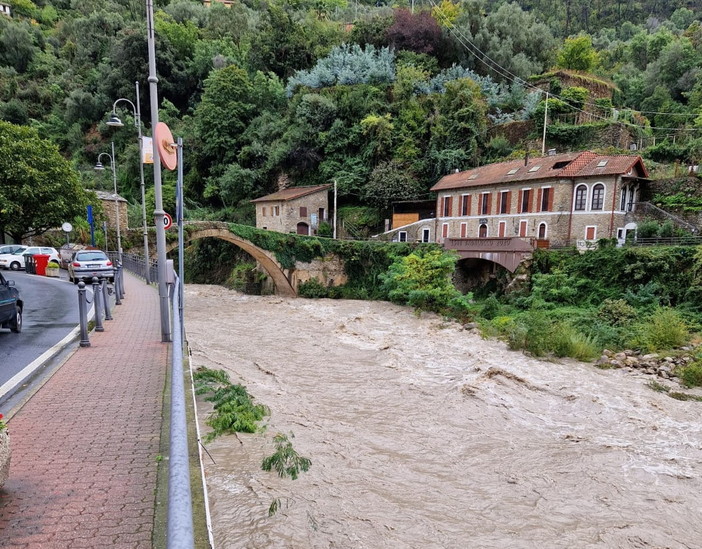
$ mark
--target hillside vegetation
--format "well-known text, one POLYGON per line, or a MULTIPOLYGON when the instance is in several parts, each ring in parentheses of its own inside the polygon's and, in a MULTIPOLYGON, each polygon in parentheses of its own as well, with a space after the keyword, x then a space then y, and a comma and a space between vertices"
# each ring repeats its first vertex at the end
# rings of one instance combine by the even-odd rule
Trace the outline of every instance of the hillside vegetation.
MULTIPOLYGON (((552 123, 549 127, 548 146, 579 149, 605 144, 592 139, 599 127, 621 123, 657 162, 698 162, 701 148, 702 64, 702 9, 691 2, 550 0, 511 2, 486 0, 350 3, 345 0, 246 1, 208 7, 197 1, 157 1, 155 18, 161 118, 185 141, 186 203, 189 216, 252 223, 251 199, 276 189, 280 182, 298 185, 338 182, 340 202, 386 213, 390 201, 427 197, 429 187, 450 170, 468 168, 516 154, 540 144, 545 94, 533 86, 533 77, 567 68, 613 91, 612 100, 592 97, 580 86, 562 86, 556 77, 550 77, 552 123), (510 140, 499 129, 514 121, 532 122, 532 132, 510 140), (581 111, 591 112, 589 124, 568 124, 581 111)), ((136 1, 10 0, 13 18, 0 17, 0 120, 36 128, 39 136, 56 144, 78 173, 85 188, 110 188, 110 174, 96 176, 92 169, 97 156, 115 140, 119 190, 132 204, 138 221, 138 173, 136 137, 130 107, 122 101, 117 109, 126 126, 118 131, 103 124, 116 98, 135 100, 135 81, 140 83, 142 120, 150 121, 144 2, 136 1)), ((173 174, 168 173, 164 193, 167 210, 173 210, 173 174)))

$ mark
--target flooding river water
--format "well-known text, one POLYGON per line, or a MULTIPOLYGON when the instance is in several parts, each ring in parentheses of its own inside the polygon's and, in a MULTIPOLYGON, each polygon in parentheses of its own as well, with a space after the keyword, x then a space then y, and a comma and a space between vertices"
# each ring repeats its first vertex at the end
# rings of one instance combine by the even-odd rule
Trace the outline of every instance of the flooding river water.
MULTIPOLYGON (((702 548, 702 447, 701 402, 680 402, 647 387, 648 375, 622 370, 599 370, 591 365, 570 361, 549 362, 530 358, 433 315, 417 316, 409 309, 381 302, 293 299, 242 295, 217 286, 187 285, 185 294, 186 326, 193 366, 227 370, 233 383, 243 383, 256 400, 272 410, 265 432, 221 437, 206 445, 214 460, 205 462, 216 548, 370 549, 395 548, 702 548), (291 436, 295 451, 313 461, 310 470, 294 481, 260 469, 262 460, 274 452, 273 436, 279 432, 291 436), (280 510, 270 517, 267 510, 274 500, 280 500, 280 510)), ((209 408, 200 401, 199 418, 202 430, 209 408)))

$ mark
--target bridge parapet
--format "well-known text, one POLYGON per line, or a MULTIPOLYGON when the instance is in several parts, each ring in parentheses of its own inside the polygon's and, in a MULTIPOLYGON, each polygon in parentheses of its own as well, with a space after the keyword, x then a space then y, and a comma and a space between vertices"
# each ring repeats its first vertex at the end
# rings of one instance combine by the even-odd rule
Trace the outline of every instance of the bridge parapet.
POLYGON ((462 260, 471 258, 482 259, 496 263, 504 267, 513 273, 520 263, 530 257, 536 245, 534 239, 492 237, 494 238, 446 238, 443 243, 445 248, 456 251, 462 260))

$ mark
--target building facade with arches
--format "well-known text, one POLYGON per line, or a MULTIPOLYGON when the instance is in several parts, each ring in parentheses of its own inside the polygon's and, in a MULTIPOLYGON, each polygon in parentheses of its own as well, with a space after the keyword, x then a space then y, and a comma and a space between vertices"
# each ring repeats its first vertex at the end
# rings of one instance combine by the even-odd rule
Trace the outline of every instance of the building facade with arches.
POLYGON ((642 188, 648 182, 648 173, 640 156, 616 155, 602 155, 587 151, 521 159, 488 165, 447 175, 440 179, 431 190, 437 193, 436 216, 433 228, 436 242, 442 243, 448 239, 518 238, 535 240, 539 246, 552 247, 575 245, 582 249, 592 247, 600 238, 616 238, 623 242, 628 231, 636 229, 632 219, 642 188))

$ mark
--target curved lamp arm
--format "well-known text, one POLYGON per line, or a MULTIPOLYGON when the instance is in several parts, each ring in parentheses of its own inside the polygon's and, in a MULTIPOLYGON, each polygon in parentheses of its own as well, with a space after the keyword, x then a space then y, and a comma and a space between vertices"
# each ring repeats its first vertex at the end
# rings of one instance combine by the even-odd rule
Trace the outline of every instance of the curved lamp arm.
POLYGON ((100 152, 97 159, 97 164, 95 168, 96 169, 105 169, 97 166, 101 166, 101 162, 100 161, 101 157, 105 156, 109 158, 111 166, 113 166, 113 158, 109 153, 105 152, 100 152))
POLYGON ((122 102, 126 102, 131 106, 135 120, 135 126, 140 128, 140 114, 139 110, 131 100, 124 98, 118 98, 113 104, 112 114, 116 116, 116 110, 118 103, 122 102))

